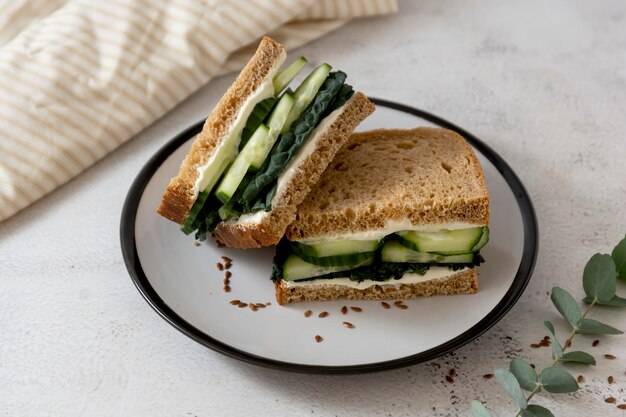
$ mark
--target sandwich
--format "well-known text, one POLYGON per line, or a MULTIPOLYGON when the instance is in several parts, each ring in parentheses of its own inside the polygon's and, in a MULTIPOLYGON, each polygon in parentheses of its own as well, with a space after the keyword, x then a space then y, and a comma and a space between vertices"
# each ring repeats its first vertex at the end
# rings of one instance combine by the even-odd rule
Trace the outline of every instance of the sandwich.
POLYGON ((181 165, 177 176, 170 181, 156 212, 180 225, 185 234, 196 232, 196 239, 203 240, 213 232, 218 241, 229 247, 248 248, 273 245, 279 242, 289 224, 295 219, 296 209, 357 125, 374 111, 374 106, 363 93, 357 92, 346 82, 346 73, 332 70, 329 64, 318 65, 293 91, 288 85, 308 62, 303 56, 283 68, 287 56, 284 46, 265 36, 256 52, 212 111, 181 165))
POLYGON ((419 296, 469 294, 479 291, 476 268, 484 261, 479 251, 489 241, 489 197, 481 167, 470 145, 460 135, 445 129, 421 127, 409 130, 376 130, 353 134, 331 163, 299 207, 294 221, 290 224, 277 248, 272 273, 278 304, 284 304, 301 301, 332 300, 341 297, 352 299, 407 299, 419 296))

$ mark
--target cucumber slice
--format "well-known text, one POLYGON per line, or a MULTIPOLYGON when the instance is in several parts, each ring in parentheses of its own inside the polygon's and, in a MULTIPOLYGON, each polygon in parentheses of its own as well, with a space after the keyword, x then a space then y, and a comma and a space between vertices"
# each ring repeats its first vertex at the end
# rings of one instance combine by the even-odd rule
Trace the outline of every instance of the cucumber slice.
POLYGON ((432 252, 444 255, 462 254, 470 252, 480 239, 483 233, 483 227, 468 228, 453 230, 444 230, 432 233, 412 231, 405 231, 397 233, 403 245, 418 252, 432 252))
POLYGON ((292 124, 302 113, 309 105, 319 90, 321 86, 328 76, 332 67, 327 64, 322 64, 313 71, 301 84, 296 90, 295 95, 295 103, 282 129, 281 133, 285 133, 288 132, 292 124))
POLYGON ((299 251, 296 246, 294 248, 294 252, 305 261, 314 265, 331 267, 336 266, 348 266, 353 268, 367 261, 373 261, 376 254, 376 251, 368 252, 364 252, 347 254, 330 256, 320 257, 308 256, 299 251))
POLYGON ((380 242, 379 240, 343 240, 330 240, 313 243, 308 243, 292 242, 292 246, 294 250, 306 256, 313 257, 325 257, 351 254, 367 252, 372 252, 378 249, 380 242))
POLYGON ((301 70, 308 62, 305 57, 301 56, 294 61, 284 70, 274 77, 273 82, 274 87, 275 95, 279 95, 289 84, 293 79, 301 70))
POLYGON ((272 148, 278 137, 282 128, 286 121, 295 103, 295 96, 286 92, 281 98, 271 114, 268 121, 269 132, 266 138, 258 143, 257 148, 255 149, 251 164, 251 168, 256 172, 260 169, 272 148))
POLYGON ((320 266, 309 263, 305 261, 296 255, 292 254, 288 256, 283 265, 283 272, 282 279, 286 281, 293 281, 325 275, 331 273, 345 271, 361 266, 370 265, 373 261, 365 261, 361 264, 353 266, 320 266))
POLYGON ((242 150, 255 131, 263 122, 271 111, 278 100, 274 97, 270 97, 257 104, 250 115, 242 132, 240 145, 238 150, 242 150))
POLYGON ((270 129, 262 123, 257 129, 244 149, 240 152, 217 188, 214 195, 223 203, 229 201, 244 177, 250 166, 254 157, 254 153, 259 143, 265 140, 269 133, 270 129))
POLYGON ((196 222, 197 217, 211 192, 203 191, 199 193, 199 194, 191 209, 189 211, 185 220, 181 226, 181 231, 187 235, 188 235, 198 228, 198 222, 196 222))
POLYGON ((472 249, 472 252, 476 252, 486 245, 488 243, 489 239, 489 230, 488 226, 484 226, 486 227, 483 227, 483 232, 480 238, 477 243, 476 243, 472 249))
POLYGON ((473 253, 446 256, 432 253, 418 252, 408 248, 396 241, 389 241, 382 246, 381 253, 381 259, 383 262, 402 263, 472 263, 474 257, 473 253))

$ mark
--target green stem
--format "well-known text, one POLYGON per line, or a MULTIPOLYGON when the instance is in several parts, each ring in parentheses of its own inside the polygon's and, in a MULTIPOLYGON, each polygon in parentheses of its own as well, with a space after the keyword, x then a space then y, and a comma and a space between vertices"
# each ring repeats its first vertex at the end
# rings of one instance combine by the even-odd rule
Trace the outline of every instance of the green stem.
MULTIPOLYGON (((571 333, 565 343, 563 347, 563 352, 570 346, 573 339, 577 333, 578 328, 574 327, 571 333)), ((541 384, 537 384, 534 390, 530 393, 526 399, 527 404, 533 397, 533 396, 541 390, 541 384)), ((590 303, 580 318, 585 318, 597 301, 597 299, 594 299, 591 304, 590 303)), ((558 358, 555 358, 551 366, 553 367, 559 364, 562 361, 558 358)), ((522 409, 519 409, 515 417, 519 417, 523 411, 522 409)))

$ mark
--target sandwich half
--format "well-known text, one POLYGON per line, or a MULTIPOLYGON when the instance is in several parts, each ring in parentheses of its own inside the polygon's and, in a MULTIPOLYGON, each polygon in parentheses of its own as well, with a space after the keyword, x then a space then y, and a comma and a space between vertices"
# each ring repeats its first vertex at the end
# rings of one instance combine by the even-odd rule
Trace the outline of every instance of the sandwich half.
POLYGON ((345 83, 346 73, 331 70, 330 64, 323 64, 314 69, 293 92, 288 85, 308 61, 301 56, 285 68, 286 52, 284 46, 265 36, 254 55, 212 111, 180 167, 178 175, 168 185, 156 212, 180 225, 185 234, 196 232, 196 238, 204 240, 209 233, 216 233, 217 240, 229 247, 248 248, 272 245, 279 242, 288 224, 294 220, 298 206, 357 125, 375 110, 365 95, 345 83))
POLYGON ((298 209, 297 214, 277 248, 272 275, 279 304, 316 300, 331 300, 341 297, 352 299, 405 299, 423 296, 476 293, 478 288, 476 267, 483 261, 479 251, 489 240, 489 197, 481 167, 470 145, 459 135, 449 130, 423 127, 409 130, 377 130, 353 134, 345 146, 341 149, 298 209))

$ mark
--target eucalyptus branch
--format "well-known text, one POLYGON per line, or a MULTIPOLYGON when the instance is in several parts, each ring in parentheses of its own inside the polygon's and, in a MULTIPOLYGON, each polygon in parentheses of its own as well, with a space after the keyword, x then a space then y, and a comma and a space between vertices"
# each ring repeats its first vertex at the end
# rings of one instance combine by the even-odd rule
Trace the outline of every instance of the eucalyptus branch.
MULTIPOLYGON (((608 325, 587 317, 591 310, 596 306, 626 307, 626 300, 616 295, 617 279, 626 281, 626 237, 614 249, 611 254, 594 254, 583 269, 583 288, 586 295, 584 302, 588 304, 582 314, 576 300, 564 289, 557 287, 552 288, 551 300, 561 315, 570 325, 572 330, 564 345, 558 341, 554 327, 550 321, 544 321, 551 342, 553 363, 538 374, 535 369, 526 361, 520 358, 513 359, 508 369, 497 369, 494 375, 519 408, 514 417, 554 417, 551 411, 544 407, 534 404, 529 404, 535 395, 542 391, 553 393, 571 393, 580 389, 575 378, 560 366, 568 362, 591 365, 596 365, 595 358, 588 353, 581 351, 566 352, 577 334, 588 334, 599 335, 622 334, 623 332, 608 325), (522 391, 530 392, 526 397, 522 391)), ((472 403, 472 412, 475 417, 492 417, 485 405, 475 399, 472 403)))

